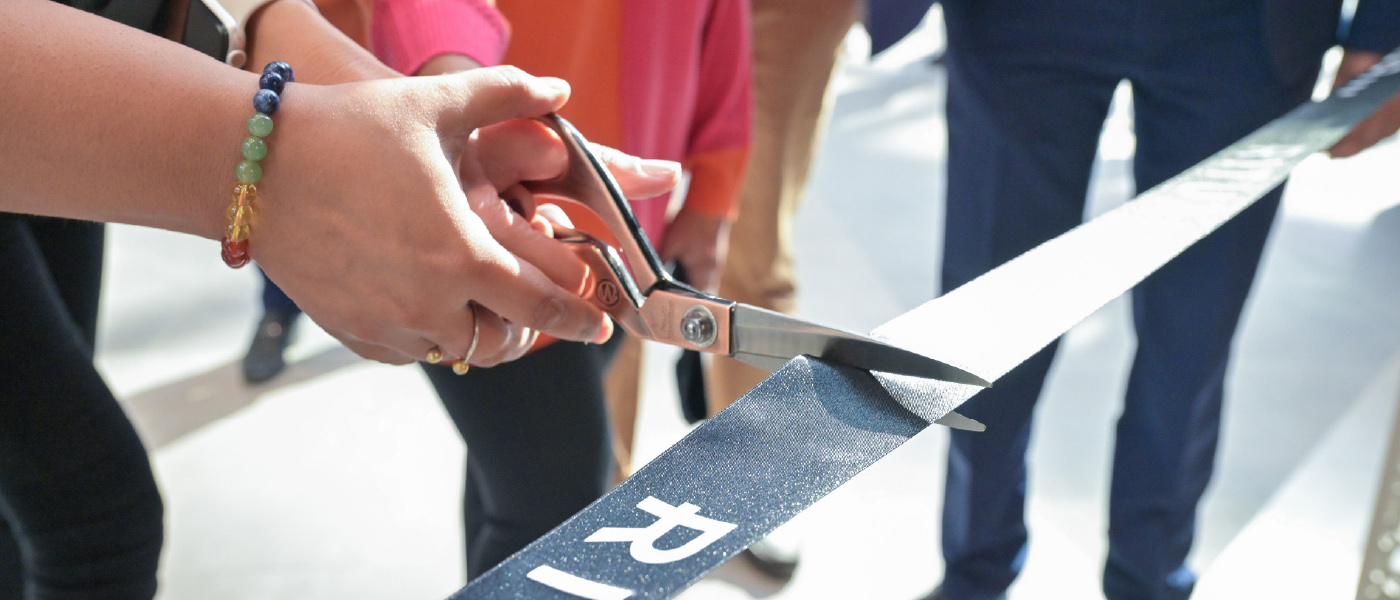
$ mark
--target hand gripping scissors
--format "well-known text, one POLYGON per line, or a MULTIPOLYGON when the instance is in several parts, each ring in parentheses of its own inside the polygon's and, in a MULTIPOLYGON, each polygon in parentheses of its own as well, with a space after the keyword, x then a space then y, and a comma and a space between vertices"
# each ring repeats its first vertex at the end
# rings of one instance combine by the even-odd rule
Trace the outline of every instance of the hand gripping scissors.
POLYGON ((611 173, 591 151, 586 140, 568 121, 552 113, 537 119, 557 133, 567 149, 569 162, 566 172, 554 180, 529 183, 530 191, 560 197, 582 204, 600 218, 621 246, 621 256, 614 247, 588 233, 563 227, 555 228, 555 238, 566 244, 591 270, 582 296, 608 314, 629 334, 679 347, 726 356, 771 372, 799 355, 809 355, 857 368, 988 387, 992 384, 961 368, 855 333, 839 330, 773 311, 706 294, 674 279, 661 263, 611 173))

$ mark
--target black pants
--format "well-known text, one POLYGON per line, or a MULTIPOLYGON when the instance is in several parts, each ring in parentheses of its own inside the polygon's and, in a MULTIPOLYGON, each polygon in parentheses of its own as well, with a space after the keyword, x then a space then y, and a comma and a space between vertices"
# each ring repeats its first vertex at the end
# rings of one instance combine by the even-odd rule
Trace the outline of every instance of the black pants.
POLYGON ((552 529, 608 491, 613 473, 610 431, 602 380, 624 334, 620 332, 602 346, 558 341, 519 360, 488 369, 474 369, 460 377, 444 366, 424 366, 428 375, 468 447, 464 507, 468 579, 475 578, 552 529))
POLYGON ((7 526, 0 529, 0 598, 63 599, 149 599, 155 595, 157 565, 162 542, 162 505, 144 447, 108 387, 92 365, 102 261, 103 225, 0 213, 0 516, 7 526))

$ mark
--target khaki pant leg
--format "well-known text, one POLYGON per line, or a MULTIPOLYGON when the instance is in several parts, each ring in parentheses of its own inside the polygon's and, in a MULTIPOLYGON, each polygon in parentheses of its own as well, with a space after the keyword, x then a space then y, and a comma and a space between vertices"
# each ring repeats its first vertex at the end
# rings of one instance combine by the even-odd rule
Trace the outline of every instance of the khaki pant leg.
MULTIPOLYGON (((730 236, 730 249, 718 292, 722 297, 782 312, 792 312, 796 305, 791 226, 830 107, 828 91, 841 43, 857 16, 857 0, 752 0, 755 95, 755 129, 746 178, 740 197, 739 216, 730 236)), ((728 358, 716 358, 707 370, 707 392, 712 414, 720 411, 765 378, 769 373, 728 358)))
POLYGON ((620 482, 632 474, 632 454, 640 389, 643 355, 643 345, 639 338, 628 335, 620 347, 606 376, 604 385, 613 433, 613 453, 616 466, 615 481, 620 482))

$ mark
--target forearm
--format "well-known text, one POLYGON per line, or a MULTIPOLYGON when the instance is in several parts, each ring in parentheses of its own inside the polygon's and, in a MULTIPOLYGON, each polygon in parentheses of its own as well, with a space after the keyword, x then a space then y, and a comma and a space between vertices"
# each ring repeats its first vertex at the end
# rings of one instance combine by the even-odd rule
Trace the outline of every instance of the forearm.
POLYGON ((466 71, 483 67, 475 59, 461 54, 439 54, 427 62, 413 75, 428 76, 466 71))
POLYGON ((400 76, 393 70, 386 66, 365 49, 338 30, 302 0, 278 0, 262 7, 249 23, 249 66, 258 69, 269 62, 281 60, 293 65, 298 82, 327 85, 400 76))
POLYGON ((148 34, 45 0, 5 0, 0 6, 0 56, 23 57, 0 62, 0 141, 0 210, 152 226, 214 238, 220 235, 240 139, 246 136, 245 121, 252 113, 251 100, 258 76, 219 64, 196 52, 148 34))

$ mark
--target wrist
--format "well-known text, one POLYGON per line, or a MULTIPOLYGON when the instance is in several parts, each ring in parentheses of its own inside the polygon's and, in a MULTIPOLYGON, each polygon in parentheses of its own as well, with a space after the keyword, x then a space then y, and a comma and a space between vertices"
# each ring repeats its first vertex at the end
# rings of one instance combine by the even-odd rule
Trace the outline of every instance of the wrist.
POLYGON ((446 74, 471 70, 479 68, 483 66, 474 59, 466 55, 451 53, 446 53, 435 56, 427 61, 414 75, 421 76, 429 76, 446 74))
POLYGON ((283 60, 296 66, 299 81, 319 85, 329 85, 374 79, 392 78, 400 76, 324 19, 314 7, 303 0, 274 0, 261 8, 249 22, 248 41, 248 69, 259 70, 270 61, 283 60))

